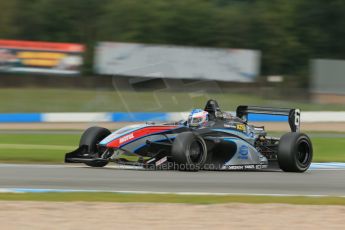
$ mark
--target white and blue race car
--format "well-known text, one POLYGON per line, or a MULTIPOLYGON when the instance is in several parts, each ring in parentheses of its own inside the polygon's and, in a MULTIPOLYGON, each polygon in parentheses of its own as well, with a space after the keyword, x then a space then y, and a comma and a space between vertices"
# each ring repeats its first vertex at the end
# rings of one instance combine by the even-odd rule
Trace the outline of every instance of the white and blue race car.
POLYGON ((184 122, 168 123, 160 124, 150 123, 128 126, 111 133, 108 129, 100 127, 91 127, 84 132, 81 138, 79 148, 65 155, 65 163, 83 163, 92 167, 102 167, 111 162, 127 165, 133 165, 149 169, 173 169, 194 171, 199 170, 253 170, 264 169, 276 162, 283 171, 290 172, 305 172, 311 164, 313 153, 312 143, 307 135, 299 132, 300 122, 300 109, 271 108, 252 106, 238 106, 235 116, 222 112, 215 100, 209 100, 204 109, 209 117, 208 121, 200 127, 193 127, 184 122), (291 131, 278 138, 268 136, 263 126, 255 126, 248 123, 248 114, 266 114, 287 116, 291 131))

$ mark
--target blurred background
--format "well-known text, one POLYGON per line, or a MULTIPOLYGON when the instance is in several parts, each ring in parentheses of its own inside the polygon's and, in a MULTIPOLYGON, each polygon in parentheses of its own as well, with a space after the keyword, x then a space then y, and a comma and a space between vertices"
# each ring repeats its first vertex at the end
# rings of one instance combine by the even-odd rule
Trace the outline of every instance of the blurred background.
POLYGON ((291 107, 299 107, 303 110, 345 110, 345 60, 345 44, 340 40, 344 37, 345 15, 345 2, 340 0, 321 1, 295 0, 283 1, 261 0, 189 0, 179 1, 157 0, 14 0, 10 1, 0 0, 0 113, 54 112, 171 111, 184 111, 204 105, 205 98, 214 97, 225 110, 234 110, 237 103, 291 107))

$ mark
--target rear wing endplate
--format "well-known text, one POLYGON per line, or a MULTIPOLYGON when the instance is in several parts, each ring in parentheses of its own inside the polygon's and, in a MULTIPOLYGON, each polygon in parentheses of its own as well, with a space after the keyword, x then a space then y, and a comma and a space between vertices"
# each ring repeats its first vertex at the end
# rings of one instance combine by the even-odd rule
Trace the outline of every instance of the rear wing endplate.
POLYGON ((300 128, 300 109, 279 108, 275 108, 265 107, 254 106, 240 105, 239 107, 238 105, 236 112, 236 116, 247 122, 248 122, 248 114, 263 114, 283 116, 288 116, 288 122, 292 132, 299 132, 300 128))

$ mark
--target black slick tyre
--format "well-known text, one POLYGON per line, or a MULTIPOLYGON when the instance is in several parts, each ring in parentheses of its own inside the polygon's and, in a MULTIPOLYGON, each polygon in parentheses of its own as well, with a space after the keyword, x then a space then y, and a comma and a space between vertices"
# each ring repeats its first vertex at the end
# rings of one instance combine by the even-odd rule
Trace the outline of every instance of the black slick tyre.
POLYGON ((175 163, 177 163, 178 169, 182 171, 198 171, 204 164, 206 160, 207 156, 207 147, 205 142, 202 137, 192 132, 185 132, 177 135, 173 143, 172 148, 172 157, 175 163))
POLYGON ((283 171, 288 172, 303 172, 307 170, 312 162, 313 152, 312 144, 309 137, 305 134, 296 132, 290 132, 292 133, 287 133, 282 136, 279 142, 278 155, 278 160, 279 166, 283 171))
MULTIPOLYGON (((85 145, 88 146, 88 152, 91 153, 95 153, 95 157, 99 157, 103 150, 98 148, 97 144, 106 137, 112 133, 108 130, 108 129, 100 127, 90 127, 84 131, 80 140, 79 146, 85 145)), ((93 167, 103 167, 109 163, 107 162, 100 162, 96 161, 94 162, 90 162, 84 163, 87 165, 93 167)))

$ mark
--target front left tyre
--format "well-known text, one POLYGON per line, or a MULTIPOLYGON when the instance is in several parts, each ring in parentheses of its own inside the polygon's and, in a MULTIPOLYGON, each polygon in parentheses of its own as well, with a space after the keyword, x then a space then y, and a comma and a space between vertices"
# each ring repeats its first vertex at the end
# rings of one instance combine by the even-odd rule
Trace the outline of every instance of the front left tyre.
POLYGON ((173 143, 171 153, 172 153, 172 157, 175 163, 177 163, 178 169, 182 171, 197 171, 202 168, 207 158, 207 147, 205 142, 201 136, 192 132, 185 132, 177 135, 173 143))
MULTIPOLYGON (((79 146, 85 146, 86 144, 89 153, 94 153, 96 158, 100 157, 101 155, 105 150, 104 148, 98 146, 98 143, 104 139, 106 137, 112 133, 108 130, 108 129, 100 127, 91 127, 84 131, 80 140, 79 146)), ((92 167, 103 167, 108 164, 108 162, 100 161, 94 161, 90 162, 86 162, 85 164, 92 167)))

